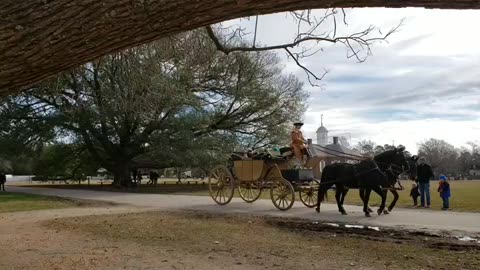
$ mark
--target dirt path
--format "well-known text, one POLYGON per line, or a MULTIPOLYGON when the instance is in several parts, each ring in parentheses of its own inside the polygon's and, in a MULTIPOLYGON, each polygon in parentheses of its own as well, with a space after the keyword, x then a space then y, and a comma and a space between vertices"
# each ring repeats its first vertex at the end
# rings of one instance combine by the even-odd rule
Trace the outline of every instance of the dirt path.
POLYGON ((256 215, 305 219, 324 222, 335 222, 397 228, 403 228, 415 230, 423 230, 439 232, 446 232, 458 235, 475 235, 480 234, 480 213, 443 212, 424 209, 397 209, 390 215, 375 216, 371 218, 364 217, 361 208, 357 206, 345 206, 350 215, 344 216, 339 214, 335 204, 322 204, 322 211, 319 215, 312 209, 307 208, 297 202, 292 209, 284 212, 277 210, 269 200, 259 200, 252 204, 248 204, 235 197, 230 204, 223 207, 216 205, 210 197, 202 196, 169 195, 151 194, 143 194, 81 190, 54 189, 48 188, 16 187, 12 186, 8 190, 15 192, 24 192, 45 195, 49 195, 79 199, 92 199, 153 209, 164 210, 186 210, 205 211, 211 213, 243 213, 256 215))
POLYGON ((239 214, 230 215, 188 211, 162 212, 128 206, 115 206, 98 208, 78 208, 11 213, 0 216, 0 270, 33 269, 41 270, 62 269, 192 269, 199 270, 222 269, 243 270, 272 269, 276 270, 291 269, 358 269, 362 270, 381 269, 480 269, 480 245, 423 234, 389 230, 385 231, 349 229, 303 220, 286 219, 282 217, 256 217, 239 214))
MULTIPOLYGON (((66 227, 56 228, 45 226, 45 222, 55 222, 60 219, 76 217, 82 219, 92 215, 101 216, 121 213, 123 215, 142 212, 149 209, 134 207, 121 207, 95 208, 75 208, 22 212, 2 214, 0 218, 0 269, 4 270, 33 269, 45 270, 58 269, 156 269, 196 269, 200 270, 215 269, 224 269, 228 266, 236 266, 235 262, 227 258, 215 262, 207 261, 204 257, 177 249, 172 249, 167 246, 163 247, 151 247, 140 242, 128 241, 121 239, 103 238, 83 233, 73 232, 66 227)), ((112 224, 107 224, 103 227, 99 226, 94 229, 100 231, 112 230, 112 224)), ((257 269, 249 267, 227 267, 231 269, 257 269)))

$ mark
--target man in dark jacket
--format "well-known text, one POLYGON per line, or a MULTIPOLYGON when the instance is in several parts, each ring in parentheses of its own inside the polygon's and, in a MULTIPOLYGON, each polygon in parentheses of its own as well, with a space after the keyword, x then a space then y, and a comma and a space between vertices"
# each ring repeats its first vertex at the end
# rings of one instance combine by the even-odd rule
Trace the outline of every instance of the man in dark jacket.
POLYGON ((425 207, 430 208, 431 204, 430 197, 430 179, 434 179, 434 175, 432 169, 426 162, 425 158, 421 157, 420 159, 419 157, 419 164, 417 167, 417 180, 419 184, 419 189, 420 193, 421 201, 420 207, 425 207))

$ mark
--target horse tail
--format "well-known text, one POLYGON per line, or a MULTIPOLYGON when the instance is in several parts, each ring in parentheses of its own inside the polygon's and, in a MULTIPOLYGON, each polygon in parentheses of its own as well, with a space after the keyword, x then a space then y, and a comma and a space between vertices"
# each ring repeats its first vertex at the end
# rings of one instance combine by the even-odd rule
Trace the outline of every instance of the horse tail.
POLYGON ((326 167, 325 167, 323 172, 322 173, 321 180, 319 188, 319 192, 320 190, 322 195, 323 193, 323 197, 320 198, 322 202, 324 201, 328 201, 328 189, 330 184, 324 184, 327 183, 329 169, 326 167))

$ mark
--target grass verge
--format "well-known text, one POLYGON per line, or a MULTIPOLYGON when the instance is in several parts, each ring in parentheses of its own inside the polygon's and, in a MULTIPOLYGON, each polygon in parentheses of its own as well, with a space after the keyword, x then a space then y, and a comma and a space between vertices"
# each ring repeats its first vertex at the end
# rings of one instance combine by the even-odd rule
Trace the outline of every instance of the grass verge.
POLYGON ((28 211, 49 209, 53 209, 84 206, 96 204, 92 201, 79 201, 56 197, 45 196, 30 194, 20 193, 4 192, 0 192, 0 213, 14 212, 21 211, 28 211))

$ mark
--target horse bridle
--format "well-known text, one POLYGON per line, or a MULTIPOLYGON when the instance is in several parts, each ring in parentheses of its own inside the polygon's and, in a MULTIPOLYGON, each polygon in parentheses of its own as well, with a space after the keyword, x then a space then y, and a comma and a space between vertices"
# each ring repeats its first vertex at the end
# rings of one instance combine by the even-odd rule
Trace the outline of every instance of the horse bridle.
POLYGON ((404 190, 404 188, 400 181, 399 177, 398 176, 402 173, 406 171, 403 166, 398 165, 393 163, 390 163, 376 162, 380 164, 388 165, 388 168, 386 168, 386 172, 391 174, 396 180, 396 184, 400 185, 399 186, 399 188, 395 188, 395 184, 390 188, 384 188, 382 189, 387 189, 404 190), (400 169, 394 169, 394 167, 398 168, 400 169))

